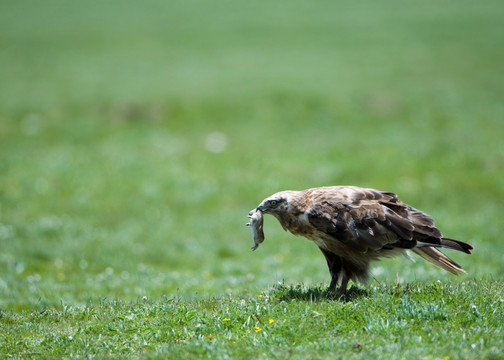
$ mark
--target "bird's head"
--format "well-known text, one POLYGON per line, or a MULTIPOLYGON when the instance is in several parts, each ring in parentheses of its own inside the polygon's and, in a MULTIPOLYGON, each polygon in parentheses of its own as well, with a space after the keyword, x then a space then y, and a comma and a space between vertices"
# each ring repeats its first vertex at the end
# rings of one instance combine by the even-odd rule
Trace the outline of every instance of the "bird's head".
POLYGON ((294 193, 293 191, 283 191, 272 195, 261 202, 257 208, 257 209, 263 213, 272 215, 277 216, 288 211, 291 201, 292 197, 294 193))

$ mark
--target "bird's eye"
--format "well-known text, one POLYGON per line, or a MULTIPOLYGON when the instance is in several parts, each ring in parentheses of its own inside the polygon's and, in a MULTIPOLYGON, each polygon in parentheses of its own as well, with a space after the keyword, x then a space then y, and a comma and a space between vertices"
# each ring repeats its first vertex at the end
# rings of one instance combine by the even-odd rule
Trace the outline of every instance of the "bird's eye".
POLYGON ((277 206, 278 202, 277 200, 270 200, 269 202, 270 206, 275 207, 277 206))

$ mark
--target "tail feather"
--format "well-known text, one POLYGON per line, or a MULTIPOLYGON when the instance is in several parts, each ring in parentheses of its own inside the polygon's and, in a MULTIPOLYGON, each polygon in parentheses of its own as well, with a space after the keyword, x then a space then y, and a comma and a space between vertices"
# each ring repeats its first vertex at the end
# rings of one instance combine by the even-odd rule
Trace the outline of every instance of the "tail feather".
POLYGON ((417 247, 421 248, 426 247, 440 247, 444 248, 463 252, 471 255, 471 251, 474 248, 469 244, 462 241, 446 238, 438 238, 430 237, 423 239, 420 241, 417 240, 417 247))
POLYGON ((441 246, 444 248, 451 249, 463 252, 469 254, 471 254, 471 250, 473 250, 473 247, 469 244, 462 241, 447 238, 444 238, 440 239, 441 246))
POLYGON ((426 260, 439 267, 455 275, 459 275, 461 273, 465 273, 464 269, 440 251, 433 247, 426 246, 424 247, 419 247, 410 249, 420 256, 426 260))

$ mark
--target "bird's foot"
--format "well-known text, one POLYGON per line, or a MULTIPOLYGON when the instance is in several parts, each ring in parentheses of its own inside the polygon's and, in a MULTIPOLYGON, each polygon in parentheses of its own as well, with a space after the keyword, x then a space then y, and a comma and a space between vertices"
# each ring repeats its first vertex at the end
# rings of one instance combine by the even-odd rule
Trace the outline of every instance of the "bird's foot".
POLYGON ((346 292, 346 288, 344 289, 341 288, 343 287, 339 287, 337 290, 335 287, 330 287, 326 290, 326 294, 332 297, 338 297, 336 298, 346 297, 347 293, 346 292))

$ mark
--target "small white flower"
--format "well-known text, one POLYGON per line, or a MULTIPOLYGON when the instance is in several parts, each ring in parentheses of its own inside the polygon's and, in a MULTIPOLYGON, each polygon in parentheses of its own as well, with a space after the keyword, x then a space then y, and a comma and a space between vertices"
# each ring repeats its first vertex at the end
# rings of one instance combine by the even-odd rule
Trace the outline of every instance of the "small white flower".
POLYGON ((148 299, 147 296, 144 295, 142 298, 143 301, 146 301, 148 299))
POLYGON ((221 132, 216 131, 207 135, 207 136, 205 140, 205 147, 207 151, 214 153, 220 153, 226 150, 228 144, 228 140, 227 135, 221 132))
POLYGON ((72 341, 73 339, 74 338, 70 335, 69 337, 68 335, 68 340, 72 341))

